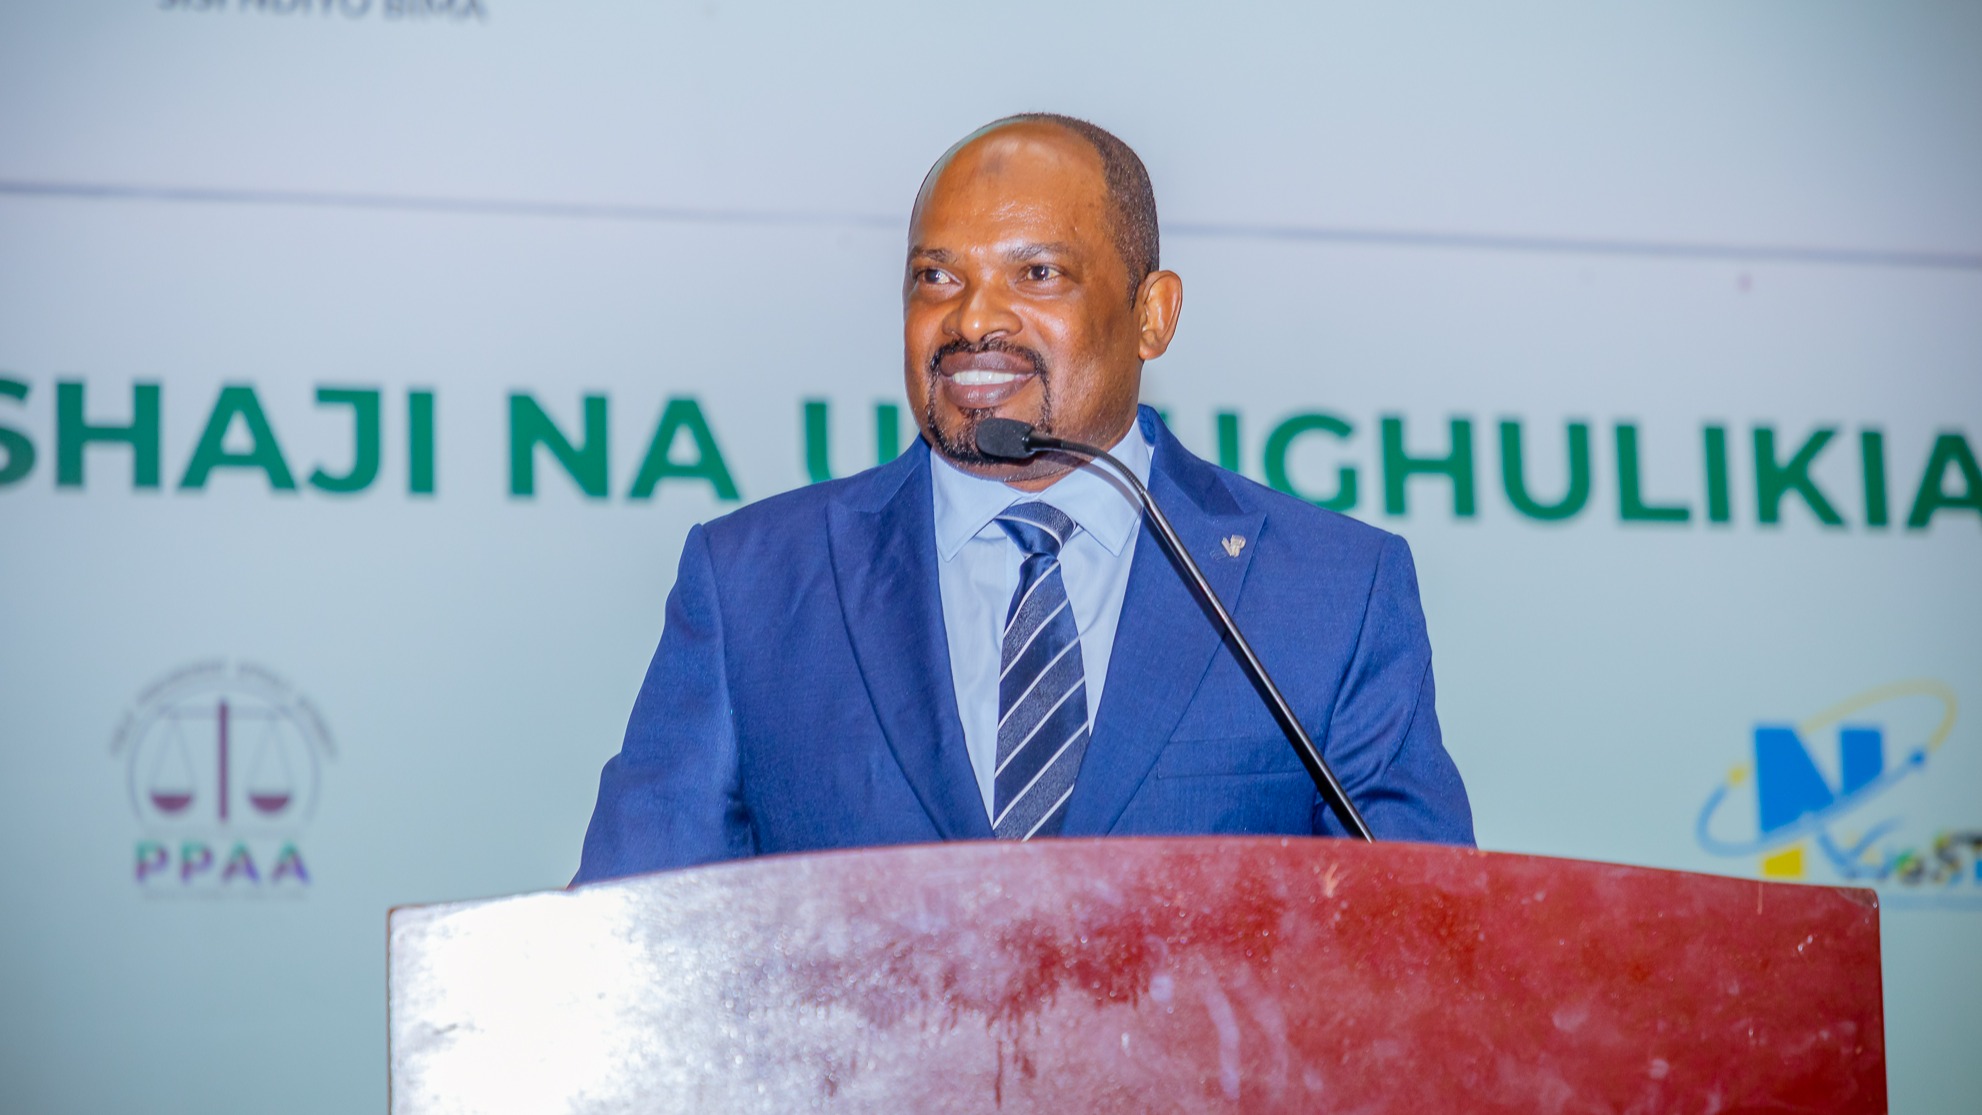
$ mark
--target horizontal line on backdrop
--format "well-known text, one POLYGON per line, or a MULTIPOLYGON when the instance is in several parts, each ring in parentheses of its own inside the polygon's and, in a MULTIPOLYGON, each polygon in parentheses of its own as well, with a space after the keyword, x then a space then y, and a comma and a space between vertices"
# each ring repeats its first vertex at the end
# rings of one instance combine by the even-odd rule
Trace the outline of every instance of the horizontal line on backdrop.
POLYGON ((1716 260, 1744 263, 1784 263, 1954 270, 1982 270, 1982 253, 1971 254, 1753 244, 1722 244, 1383 230, 1180 223, 1164 226, 1163 233, 1211 238, 1293 241, 1522 253, 1644 257, 1691 260, 1716 260))
MULTIPOLYGON (((898 230, 903 220, 866 214, 813 211, 726 210, 627 204, 553 202, 358 193, 152 186, 0 180, 0 195, 98 200, 223 204, 690 224, 840 227, 898 230)), ((1982 254, 1750 244, 1723 244, 1296 226, 1177 222, 1164 225, 1166 235, 1194 238, 1361 245, 1536 254, 1556 254, 1959 270, 1982 270, 1982 254)))
POLYGON ((845 213, 720 210, 660 206, 520 201, 375 194, 39 182, 0 180, 0 195, 67 198, 71 199, 306 207, 472 215, 566 218, 614 221, 697 224, 839 226, 872 228, 900 226, 899 220, 845 213))

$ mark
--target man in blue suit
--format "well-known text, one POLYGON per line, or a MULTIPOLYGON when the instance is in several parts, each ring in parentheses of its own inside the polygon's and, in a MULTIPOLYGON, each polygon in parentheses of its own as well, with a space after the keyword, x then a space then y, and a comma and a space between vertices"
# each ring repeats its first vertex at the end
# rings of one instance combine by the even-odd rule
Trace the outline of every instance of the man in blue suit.
POLYGON ((1108 447, 1142 477, 1277 680, 1378 839, 1472 842, 1466 791, 1440 740, 1427 638, 1410 556, 1403 539, 1256 485, 1192 456, 1138 399, 1142 366, 1168 348, 1181 310, 1182 280, 1159 267, 1155 203, 1142 162, 1114 136, 1082 120, 1033 114, 998 121, 964 139, 930 170, 913 208, 904 292, 905 375, 924 438, 890 465, 767 499, 689 532, 657 649, 618 755, 606 764, 577 882, 767 853, 944 840, 1162 834, 1342 834, 1260 696, 1120 484, 1082 459, 1049 453, 1017 464, 976 450, 976 425, 989 416, 1017 418, 1061 438, 1108 447))

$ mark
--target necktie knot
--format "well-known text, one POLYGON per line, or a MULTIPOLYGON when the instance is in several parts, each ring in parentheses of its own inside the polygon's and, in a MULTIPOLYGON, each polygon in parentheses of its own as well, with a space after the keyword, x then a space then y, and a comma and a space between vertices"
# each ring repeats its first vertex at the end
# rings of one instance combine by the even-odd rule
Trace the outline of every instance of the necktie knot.
POLYGON ((1011 505, 996 518, 997 523, 1027 556, 1056 555, 1077 527, 1070 517, 1051 505, 1040 501, 1026 501, 1011 505))

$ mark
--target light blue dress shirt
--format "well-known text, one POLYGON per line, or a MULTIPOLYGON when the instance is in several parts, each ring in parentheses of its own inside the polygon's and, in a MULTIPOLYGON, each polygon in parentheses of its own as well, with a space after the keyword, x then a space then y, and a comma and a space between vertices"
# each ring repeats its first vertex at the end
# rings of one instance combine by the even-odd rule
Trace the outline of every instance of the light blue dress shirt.
MULTIPOLYGON (((1099 707, 1131 567, 1142 512, 1128 488, 1102 465, 1086 464, 1066 474, 1041 493, 1028 493, 960 471, 939 454, 932 454, 935 541, 939 557, 939 586, 954 687, 969 757, 988 815, 994 806, 1001 643, 1005 616, 1019 579, 1023 555, 994 519, 1010 504, 1027 500, 1045 501, 1070 517, 1080 528, 1061 550, 1062 576, 1080 635, 1090 726, 1099 707)), ((1152 451, 1136 425, 1110 452, 1147 485, 1152 451)))

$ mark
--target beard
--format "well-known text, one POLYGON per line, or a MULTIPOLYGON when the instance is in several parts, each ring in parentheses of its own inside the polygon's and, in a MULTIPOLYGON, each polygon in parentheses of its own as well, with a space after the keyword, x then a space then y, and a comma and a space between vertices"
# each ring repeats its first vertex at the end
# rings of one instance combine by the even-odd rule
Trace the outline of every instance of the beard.
POLYGON ((941 360, 952 355, 1000 352, 1019 356, 1030 363, 1041 387, 1041 402, 1038 415, 1031 419, 1032 425, 1043 434, 1052 432, 1052 383, 1044 357, 1034 350, 996 340, 973 344, 959 339, 947 343, 933 353, 925 369, 924 425, 936 447, 947 458, 957 464, 987 466, 1016 464, 1011 459, 986 455, 977 448, 976 432, 983 419, 994 416, 990 410, 962 410, 956 428, 946 429, 938 422, 937 399, 941 360))

